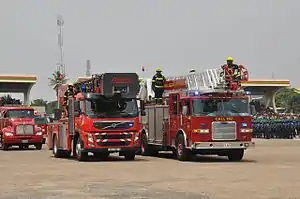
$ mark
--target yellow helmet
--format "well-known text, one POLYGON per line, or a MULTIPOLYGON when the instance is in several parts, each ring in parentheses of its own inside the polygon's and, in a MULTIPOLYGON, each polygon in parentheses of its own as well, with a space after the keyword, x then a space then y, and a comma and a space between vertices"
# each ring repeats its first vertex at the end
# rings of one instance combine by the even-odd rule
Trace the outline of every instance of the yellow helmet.
POLYGON ((156 72, 162 72, 162 71, 159 67, 158 69, 157 67, 156 72))
POLYGON ((73 86, 73 83, 68 83, 68 86, 73 86))
POLYGON ((234 61, 233 57, 229 56, 227 57, 227 61, 234 61))

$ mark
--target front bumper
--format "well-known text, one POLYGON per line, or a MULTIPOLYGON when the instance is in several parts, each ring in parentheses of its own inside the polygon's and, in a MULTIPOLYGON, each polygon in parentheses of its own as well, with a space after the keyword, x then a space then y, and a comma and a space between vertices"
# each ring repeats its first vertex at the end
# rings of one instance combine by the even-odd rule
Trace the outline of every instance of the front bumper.
POLYGON ((250 141, 230 141, 228 142, 196 142, 192 144, 191 149, 198 150, 222 150, 239 149, 246 149, 250 147, 254 147, 255 145, 255 143, 250 141))
POLYGON ((4 136, 4 139, 3 140, 5 144, 17 145, 24 144, 38 144, 43 143, 43 137, 42 135, 40 136, 30 136, 26 137, 22 136, 4 136))

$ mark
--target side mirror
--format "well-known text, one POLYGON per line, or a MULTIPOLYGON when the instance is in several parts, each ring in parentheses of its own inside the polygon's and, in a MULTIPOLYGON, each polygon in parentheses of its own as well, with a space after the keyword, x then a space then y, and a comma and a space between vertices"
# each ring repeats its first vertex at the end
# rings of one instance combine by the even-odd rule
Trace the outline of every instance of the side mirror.
POLYGON ((62 109, 55 109, 54 112, 54 120, 60 120, 62 116, 62 109))
POLYGON ((183 106, 182 109, 182 113, 183 115, 187 115, 188 111, 188 107, 187 106, 183 106))
POLYGON ((141 111, 141 116, 146 116, 146 112, 145 111, 141 111))
POLYGON ((140 102, 140 108, 141 112, 145 112, 145 103, 142 99, 140 102))

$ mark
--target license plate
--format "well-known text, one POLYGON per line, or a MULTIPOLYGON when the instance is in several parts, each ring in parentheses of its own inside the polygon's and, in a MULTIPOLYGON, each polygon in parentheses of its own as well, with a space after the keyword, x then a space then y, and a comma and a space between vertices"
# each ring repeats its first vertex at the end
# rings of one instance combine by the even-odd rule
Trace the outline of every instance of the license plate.
POLYGON ((24 143, 28 143, 28 140, 23 140, 20 142, 24 143))
POLYGON ((111 152, 116 151, 120 151, 122 149, 118 148, 109 148, 108 151, 113 151, 111 152))
POLYGON ((231 144, 229 143, 224 143, 224 147, 227 147, 225 148, 230 147, 231 147, 231 144))

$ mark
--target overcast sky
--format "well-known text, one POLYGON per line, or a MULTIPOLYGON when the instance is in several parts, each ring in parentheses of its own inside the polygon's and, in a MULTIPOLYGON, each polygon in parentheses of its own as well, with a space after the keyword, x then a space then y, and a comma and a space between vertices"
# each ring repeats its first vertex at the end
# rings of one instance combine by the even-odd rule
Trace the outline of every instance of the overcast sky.
POLYGON ((300 68, 299 64, 300 42, 300 0, 294 0, 167 0, 5 0, 1 0, 0 13, 0 22, 2 26, 0 33, 0 58, 1 64, 0 73, 11 74, 37 74, 38 81, 32 91, 31 99, 43 97, 49 100, 55 99, 55 94, 48 86, 48 78, 55 69, 55 65, 59 57, 57 43, 57 33, 56 20, 57 14, 62 14, 65 22, 64 31, 64 45, 66 70, 70 78, 74 79, 85 74, 85 66, 87 58, 91 60, 92 72, 140 72, 140 63, 145 65, 149 77, 157 67, 163 68, 165 76, 186 73, 189 68, 202 69, 219 67, 229 55, 233 56, 237 62, 246 65, 251 72, 251 78, 272 78, 272 71, 278 79, 290 79, 295 87, 300 85, 300 68))

